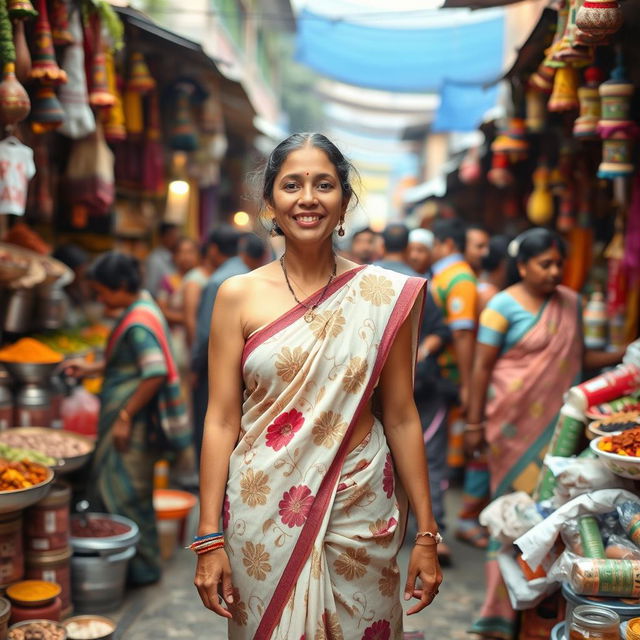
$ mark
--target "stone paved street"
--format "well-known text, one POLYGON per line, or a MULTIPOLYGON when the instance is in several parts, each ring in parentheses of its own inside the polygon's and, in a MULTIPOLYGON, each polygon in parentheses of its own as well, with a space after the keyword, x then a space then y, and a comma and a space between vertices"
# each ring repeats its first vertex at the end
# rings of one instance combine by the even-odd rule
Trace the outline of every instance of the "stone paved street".
MULTIPOLYGON (((128 592, 125 604, 113 617, 119 620, 118 638, 129 640, 222 640, 227 637, 226 623, 203 607, 192 584, 195 559, 189 551, 180 550, 167 565, 162 582, 158 585, 128 592)), ((461 640, 472 637, 466 634, 466 629, 481 604, 483 589, 483 556, 481 552, 459 543, 451 535, 447 540, 454 552, 455 566, 445 570, 443 586, 435 603, 423 612, 405 620, 405 631, 422 631, 426 640, 461 640)), ((454 514, 459 500, 459 490, 451 490, 449 497, 449 514, 454 514)), ((410 547, 406 546, 401 553, 400 562, 401 570, 405 571, 410 547)), ((450 515, 450 523, 455 519, 450 515)))

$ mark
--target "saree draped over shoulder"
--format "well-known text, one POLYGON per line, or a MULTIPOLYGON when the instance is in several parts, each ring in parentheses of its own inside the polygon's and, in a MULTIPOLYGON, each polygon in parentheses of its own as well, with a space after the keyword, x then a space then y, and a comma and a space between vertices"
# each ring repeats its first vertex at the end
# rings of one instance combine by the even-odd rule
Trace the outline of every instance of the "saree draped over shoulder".
POLYGON ((245 392, 240 439, 232 454, 223 514, 226 548, 232 566, 234 589, 233 618, 229 623, 229 638, 240 639, 393 639, 401 637, 402 619, 396 558, 404 532, 404 502, 396 488, 393 463, 381 423, 376 419, 368 436, 349 453, 348 440, 363 408, 371 397, 398 330, 409 316, 417 342, 425 281, 367 265, 338 276, 331 285, 312 322, 304 321, 305 306, 299 305, 254 334, 246 342, 242 363, 245 392))
POLYGON ((184 404, 181 397, 178 374, 171 350, 166 323, 155 303, 149 299, 139 299, 125 311, 109 338, 105 355, 106 365, 101 400, 97 446, 92 465, 92 481, 88 483, 90 499, 97 505, 102 505, 110 512, 131 518, 140 526, 141 536, 137 554, 130 566, 131 580, 140 583, 150 582, 160 577, 160 557, 152 498, 153 484, 153 467, 163 448, 182 449, 191 442, 191 433, 184 404), (165 381, 157 395, 150 405, 132 417, 131 444, 126 452, 118 452, 113 444, 112 428, 118 414, 144 379, 163 375, 165 381))
MULTIPOLYGON (((489 447, 489 462, 492 499, 514 491, 533 493, 565 393, 574 384, 580 372, 582 360, 582 332, 579 325, 578 302, 577 294, 565 287, 560 286, 545 305, 534 324, 517 343, 500 356, 493 370, 488 395, 486 414, 486 436, 489 447)), ((489 546, 486 567, 486 598, 480 615, 469 631, 484 636, 514 640, 516 627, 516 613, 512 608, 498 565, 497 554, 502 545, 493 539, 489 546)))

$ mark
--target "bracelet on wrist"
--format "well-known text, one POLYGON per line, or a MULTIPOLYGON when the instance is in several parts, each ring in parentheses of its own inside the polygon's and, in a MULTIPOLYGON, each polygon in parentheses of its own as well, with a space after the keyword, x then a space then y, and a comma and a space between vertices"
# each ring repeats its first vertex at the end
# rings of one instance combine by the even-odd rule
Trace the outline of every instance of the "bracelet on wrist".
MULTIPOLYGON (((430 531, 426 531, 420 532, 420 531, 416 533, 414 542, 416 545, 421 538, 430 538, 433 540, 433 544, 430 543, 429 546, 435 546, 439 544, 443 541, 441 534, 437 531, 434 532, 430 531)), ((423 544, 419 546, 428 546, 423 544)))
POLYGON ((201 536, 194 537, 193 542, 186 548, 193 551, 198 555, 201 555, 224 547, 224 537, 222 532, 215 532, 217 533, 208 534, 201 536))

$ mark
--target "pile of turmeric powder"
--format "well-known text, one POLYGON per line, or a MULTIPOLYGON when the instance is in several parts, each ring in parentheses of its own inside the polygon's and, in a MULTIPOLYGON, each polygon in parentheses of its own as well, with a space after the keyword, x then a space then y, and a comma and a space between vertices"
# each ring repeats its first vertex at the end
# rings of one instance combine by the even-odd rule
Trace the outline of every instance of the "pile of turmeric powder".
POLYGON ((0 349, 0 361, 15 363, 49 364, 58 363, 63 360, 63 355, 37 340, 28 337, 23 338, 12 344, 0 349))

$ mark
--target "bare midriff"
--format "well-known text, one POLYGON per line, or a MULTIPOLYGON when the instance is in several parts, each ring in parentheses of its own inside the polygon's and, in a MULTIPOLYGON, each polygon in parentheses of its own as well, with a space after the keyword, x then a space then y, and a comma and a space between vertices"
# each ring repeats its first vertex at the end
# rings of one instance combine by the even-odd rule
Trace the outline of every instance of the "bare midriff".
POLYGON ((371 400, 364 407, 348 439, 347 453, 353 451, 367 436, 370 432, 373 426, 374 418, 371 406, 371 400))

